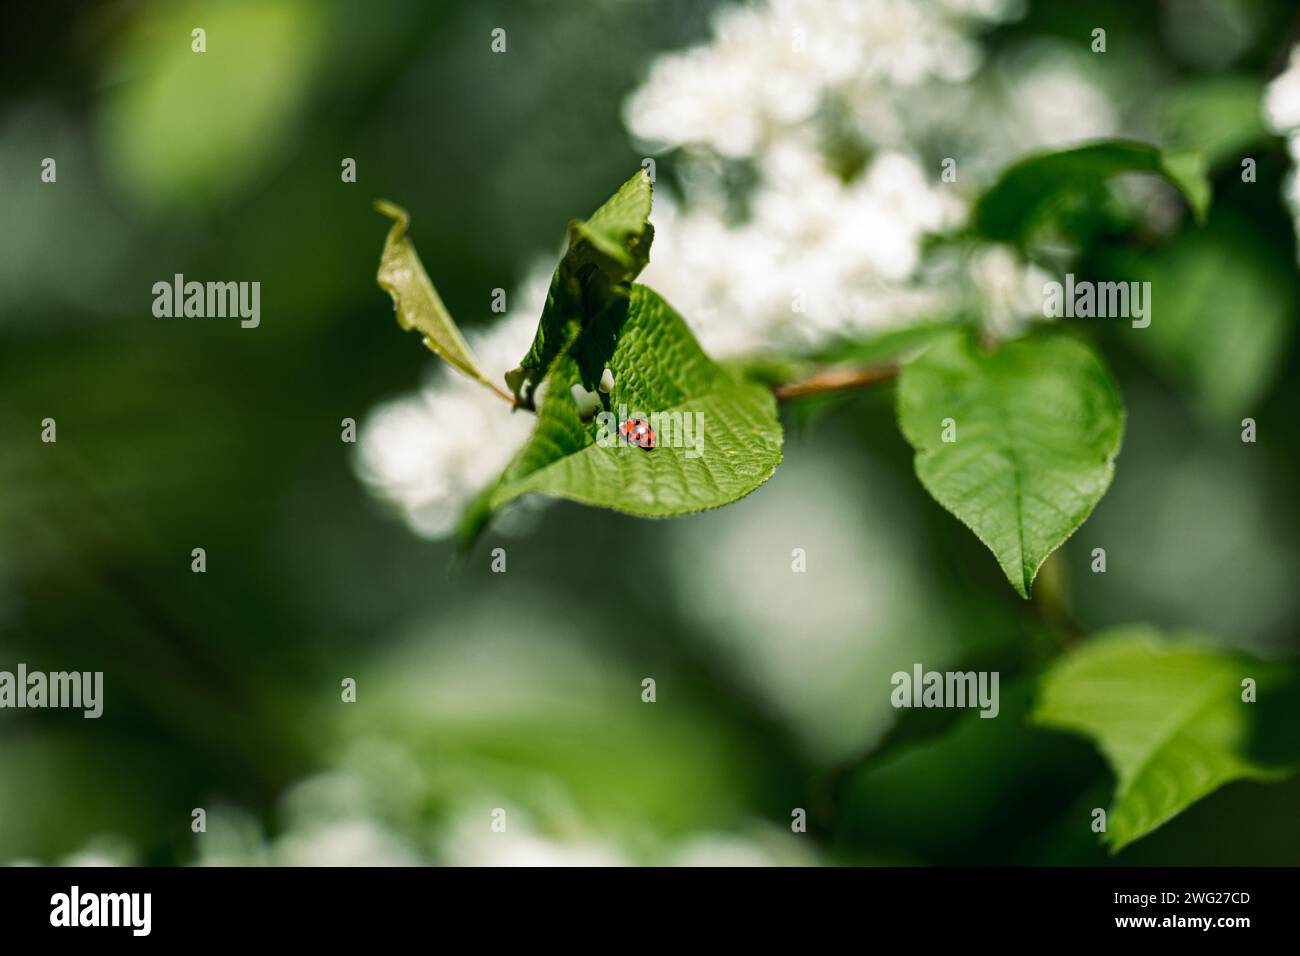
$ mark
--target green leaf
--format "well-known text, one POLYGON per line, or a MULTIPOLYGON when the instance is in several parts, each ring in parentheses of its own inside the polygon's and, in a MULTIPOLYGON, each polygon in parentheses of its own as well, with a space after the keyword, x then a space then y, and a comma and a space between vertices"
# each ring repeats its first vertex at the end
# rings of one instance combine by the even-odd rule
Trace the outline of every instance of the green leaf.
POLYGON ((506 381, 521 406, 533 407, 535 388, 583 325, 617 298, 627 296, 629 285, 647 264, 654 231, 648 220, 652 199, 652 185, 646 170, 640 169, 586 221, 575 220, 569 224, 567 250, 554 274, 535 339, 519 367, 506 374, 506 381))
POLYGON ((993 187, 978 200, 973 217, 974 230, 987 238, 998 241, 1022 243, 1062 200, 1098 185, 1116 175, 1124 173, 1148 173, 1161 175, 1182 191, 1198 221, 1204 220, 1210 201, 1210 187, 1203 160, 1194 152, 1166 153, 1145 143, 1122 141, 1106 141, 1030 157, 1010 167, 993 187))
POLYGON ((376 204, 377 210, 394 220, 385 243, 377 276, 378 284, 391 295, 400 326, 405 330, 415 329, 422 334, 424 343, 433 352, 462 373, 491 387, 496 388, 479 369, 477 361, 430 280, 408 235, 409 215, 404 209, 381 199, 376 204))
POLYGON ((1149 626, 1133 626, 1110 631, 1093 639, 1057 662, 1043 679, 1032 720, 1041 725, 1075 732, 1093 739, 1117 777, 1113 804, 1108 812, 1106 839, 1113 853, 1161 826, 1199 799, 1233 780, 1275 781, 1289 774, 1288 768, 1264 765, 1252 753, 1258 709, 1281 677, 1278 666, 1202 649, 1203 641, 1186 634, 1168 642, 1149 626), (1244 678, 1256 679, 1260 704, 1242 701, 1244 678))
POLYGON ((936 343, 902 369, 898 390, 898 417, 903 434, 915 450, 916 474, 928 492, 972 530, 991 549, 1015 590, 1027 599, 1034 578, 1043 561, 1081 525, 1110 484, 1122 437, 1124 416, 1118 392, 1095 354, 1081 342, 1061 336, 1031 337, 1006 344, 992 352, 983 351, 969 334, 956 334, 936 343))
POLYGON ((583 265, 590 263, 597 265, 607 275, 620 277, 625 283, 636 276, 646 265, 654 231, 648 221, 652 203, 652 183, 645 169, 639 169, 586 221, 574 220, 569 227, 569 245, 567 266, 570 272, 578 273, 583 265))
POLYGON ((471 537, 492 512, 522 495, 536 492, 640 516, 661 517, 685 514, 728 505, 754 490, 772 475, 781 459, 782 431, 771 390, 729 373, 705 354, 679 315, 653 289, 633 284, 628 298, 618 298, 586 325, 549 372, 536 430, 498 481, 471 509, 462 527, 462 538, 471 537), (660 444, 652 450, 599 443, 601 414, 583 422, 571 389, 576 384, 595 392, 606 367, 614 374, 614 385, 603 405, 615 426, 626 417, 646 417, 654 427, 660 444), (689 422, 691 443, 682 443, 683 424, 689 422))

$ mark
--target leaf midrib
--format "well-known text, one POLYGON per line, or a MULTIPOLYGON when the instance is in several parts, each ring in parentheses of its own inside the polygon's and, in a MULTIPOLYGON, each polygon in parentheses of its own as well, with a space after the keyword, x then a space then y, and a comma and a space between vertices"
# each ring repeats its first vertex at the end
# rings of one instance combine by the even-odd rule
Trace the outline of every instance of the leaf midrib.
POLYGON ((1175 710, 1173 719, 1159 725, 1160 734, 1153 735, 1155 742, 1144 754, 1117 795, 1117 799, 1121 799, 1132 790, 1134 785, 1151 764, 1158 753, 1167 746, 1172 738, 1216 701, 1214 692, 1220 690, 1212 675, 1206 680, 1202 694, 1194 696, 1192 705, 1185 710, 1175 710))
POLYGON ((1015 433, 1010 424, 1011 418, 1000 390, 994 389, 994 405, 1007 438, 1006 447, 1008 455, 1011 459, 1015 494, 1015 509, 1019 560, 1024 594, 1028 595, 1032 582, 1032 572, 1027 566, 1024 532, 1025 521, 1020 473, 1023 460, 1015 441, 1015 433))

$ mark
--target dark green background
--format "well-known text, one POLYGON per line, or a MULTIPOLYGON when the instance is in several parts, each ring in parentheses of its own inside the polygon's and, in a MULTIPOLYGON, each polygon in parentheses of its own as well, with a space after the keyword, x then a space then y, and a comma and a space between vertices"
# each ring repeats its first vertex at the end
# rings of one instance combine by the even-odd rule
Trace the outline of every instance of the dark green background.
MULTIPOLYGON (((242 148, 222 141, 224 100, 193 104, 194 116, 210 115, 215 171, 161 177, 113 145, 122 85, 146 82, 150 62, 124 62, 122 47, 163 6, 139 3, 13 5, 0 44, 0 664, 105 671, 110 698, 101 721, 66 712, 0 713, 0 859, 58 859, 104 833, 124 838, 140 863, 192 861, 189 808, 224 803, 248 808, 274 837, 284 824, 276 800, 287 785, 326 766, 353 735, 401 740, 434 773, 453 765, 469 780, 484 760, 497 787, 528 799, 536 772, 561 781, 599 833, 724 831, 758 818, 785 828, 791 806, 809 807, 814 851, 827 861, 935 863, 1104 863, 1086 823, 1088 808, 1108 804, 1112 778, 1089 743, 1027 727, 1017 717, 1026 676, 1051 648, 1040 605, 1021 602, 978 542, 923 494, 894 423, 889 391, 827 402, 818 416, 787 415, 787 464, 772 482, 795 490, 829 460, 904 513, 925 601, 946 610, 960 658, 1003 671, 1002 719, 968 724, 960 738, 926 736, 926 718, 908 714, 889 750, 868 764, 812 758, 777 712, 752 695, 727 655, 710 651, 668 565, 679 529, 559 503, 528 537, 509 541, 509 574, 488 573, 492 531, 458 572, 448 544, 420 541, 364 490, 338 424, 418 386, 432 359, 398 328, 373 276, 386 226, 370 202, 386 196, 411 210, 418 247, 452 313, 468 328, 489 320, 490 289, 515 287, 537 255, 557 248, 569 218, 587 213, 641 162, 620 121, 622 103, 656 53, 708 38, 710 5, 692 0, 594 2, 320 3, 305 7, 314 52, 302 90, 242 148), (436 648, 477 626, 547 641, 562 632, 627 691, 611 695, 562 668, 536 671, 535 683, 565 705, 456 726, 385 717, 382 683, 363 679, 356 709, 340 713, 339 678, 381 670, 392 653, 436 660, 436 648), (151 285, 174 275, 262 282, 262 327, 247 332, 231 321, 153 319, 151 285), (661 703, 646 709, 637 696, 643 675, 656 676, 661 703), (488 32, 508 28, 509 55, 490 54, 488 32), (58 184, 38 182, 42 157, 58 157, 58 184), (359 183, 340 183, 342 157, 357 159, 359 183), (58 444, 39 442, 42 418, 58 420, 58 444), (207 574, 190 574, 190 550, 203 546, 207 574)), ((1245 461, 1233 415, 1206 415, 1166 369, 1109 329, 1099 336, 1130 410, 1115 484, 1084 531, 1114 542, 1108 576, 1087 573, 1088 533, 1070 542, 1055 565, 1055 592, 1086 629, 1130 621, 1199 628, 1229 645, 1273 656, 1296 650, 1297 353, 1289 330, 1267 389, 1250 406, 1263 435, 1245 461)), ((1231 784, 1119 856, 1119 863, 1300 863, 1300 778, 1280 785, 1231 784)), ((1136 58, 1174 88, 1214 72, 1169 42, 1158 3, 1042 4, 987 39, 993 50, 1039 34, 1084 42, 1093 23, 1106 22, 1118 63, 1136 58)), ((1259 144, 1260 182, 1243 187, 1232 163, 1219 167, 1213 229, 1235 230, 1279 296, 1295 302, 1294 236, 1280 197, 1285 149, 1273 139, 1259 144)), ((1266 4, 1270 27, 1232 70, 1259 81, 1280 69, 1291 5, 1266 4)), ((453 785, 434 786, 423 812, 435 828, 455 799, 453 785)), ((174 130, 159 127, 144 151, 161 165, 174 130)), ((1124 254, 1126 237, 1101 235, 1097 255, 1124 254)), ((889 666, 862 700, 884 695, 889 666)))

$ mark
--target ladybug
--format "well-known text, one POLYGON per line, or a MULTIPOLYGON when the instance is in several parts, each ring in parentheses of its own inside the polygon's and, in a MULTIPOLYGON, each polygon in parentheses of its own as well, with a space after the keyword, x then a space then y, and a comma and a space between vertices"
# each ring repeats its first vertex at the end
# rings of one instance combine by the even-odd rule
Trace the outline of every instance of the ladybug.
POLYGON ((629 418, 620 424, 619 428, 620 434, 628 444, 636 445, 645 450, 652 450, 656 445, 656 437, 650 425, 644 418, 629 418))

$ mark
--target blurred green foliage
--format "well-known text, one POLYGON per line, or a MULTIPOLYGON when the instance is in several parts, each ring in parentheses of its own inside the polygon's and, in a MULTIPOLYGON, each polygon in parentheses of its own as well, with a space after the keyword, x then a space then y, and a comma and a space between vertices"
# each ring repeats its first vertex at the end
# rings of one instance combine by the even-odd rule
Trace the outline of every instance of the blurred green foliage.
MULTIPOLYGON (((1127 400, 1129 429, 1113 487, 1085 528, 1045 567, 1032 605, 1010 592, 981 544, 909 480, 912 451, 897 433, 889 394, 837 396, 786 415, 788 464, 753 498, 685 525, 557 506, 541 516, 535 533, 509 542, 510 573, 491 575, 485 552, 449 576, 450 544, 420 541, 369 497, 356 479, 339 423, 415 386, 424 370, 373 279, 385 227, 370 205, 380 195, 408 205, 450 311, 467 327, 489 320, 487 289, 515 287, 537 255, 557 252, 561 224, 641 162, 619 120, 622 101, 656 53, 705 38, 711 4, 677 0, 351 3, 241 3, 36 5, 0 38, 0 667, 105 670, 110 704, 98 722, 74 712, 0 712, 0 859, 56 860, 102 844, 137 862, 258 861, 260 837, 322 832, 340 774, 368 783, 346 799, 435 859, 459 816, 507 800, 554 840, 602 839, 645 861, 692 833, 788 833, 791 807, 808 808, 809 834, 770 853, 788 863, 1107 863, 1085 821, 1113 792, 1114 776, 1091 743, 1029 724, 1036 672, 1056 647, 1061 617, 1085 631, 1132 621, 1202 631, 1223 646, 1274 658, 1297 653, 1297 464, 1300 460, 1294 237, 1279 195, 1288 158, 1245 112, 1278 66, 1288 4, 1238 4, 1262 25, 1223 63, 1227 33, 1199 34, 1160 4, 1041 4, 986 39, 993 49, 1041 34, 1082 44, 1099 18, 1109 23, 1117 67, 1172 83, 1167 144, 1206 151, 1216 198, 1206 232, 1188 232, 1139 267, 1196 278, 1165 332, 1144 342, 1091 326, 1127 400), (931 667, 990 666, 1004 673, 1002 716, 891 711, 880 688, 915 659, 931 667), (263 326, 153 320, 148 289, 175 273, 262 281, 263 326), (827 577, 776 591, 809 527, 818 537, 827 577), (1251 411, 1268 437, 1243 457, 1235 419, 1251 411), (1242 185, 1233 157, 1247 143, 1259 158, 1258 183, 1242 185), (190 832, 190 808, 213 808, 209 849, 190 832), (1089 573, 1089 550, 1113 540, 1108 574, 1089 573), (489 30, 509 26, 511 55, 488 56, 489 30), (58 188, 43 187, 36 173, 43 156, 59 157, 58 188), (207 24, 208 59, 190 57, 190 28, 207 24), (358 678, 359 704, 338 704, 343 676, 358 678), (339 182, 342 158, 357 159, 358 184, 339 182), (58 444, 38 441, 43 418, 58 420, 58 444), (207 549, 207 574, 190 573, 190 550, 207 549), (653 707, 637 696, 647 674, 658 681, 653 707)), ((1227 785, 1109 863, 1300 863, 1299 779, 1227 785)), ((1094 221, 1088 267, 1132 261, 1142 242, 1121 223, 1094 221)))

